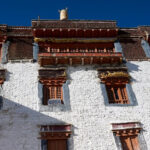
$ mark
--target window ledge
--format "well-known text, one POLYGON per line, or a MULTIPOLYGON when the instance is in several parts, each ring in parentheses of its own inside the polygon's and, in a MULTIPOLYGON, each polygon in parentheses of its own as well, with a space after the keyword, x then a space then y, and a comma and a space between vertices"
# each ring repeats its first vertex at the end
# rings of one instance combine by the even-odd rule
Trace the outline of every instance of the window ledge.
POLYGON ((122 107, 135 106, 134 104, 111 104, 107 103, 106 106, 113 106, 122 107))
POLYGON ((51 104, 47 105, 39 104, 39 111, 42 112, 48 111, 49 112, 55 112, 66 111, 66 106, 63 104, 58 103, 56 104, 51 104))

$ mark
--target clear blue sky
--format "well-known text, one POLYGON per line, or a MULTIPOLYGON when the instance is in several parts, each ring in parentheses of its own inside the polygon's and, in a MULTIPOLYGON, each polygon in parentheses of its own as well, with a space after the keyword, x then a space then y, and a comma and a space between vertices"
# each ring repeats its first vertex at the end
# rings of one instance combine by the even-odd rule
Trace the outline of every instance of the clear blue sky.
POLYGON ((41 19, 59 19, 59 15, 58 10, 64 8, 68 7, 69 17, 69 19, 77 19, 98 20, 115 20, 118 22, 118 26, 123 27, 135 27, 141 25, 150 25, 150 0, 4 0, 0 0, 0 24, 16 25, 29 26, 31 25, 31 20, 33 19, 37 19, 37 16, 40 16, 41 19))

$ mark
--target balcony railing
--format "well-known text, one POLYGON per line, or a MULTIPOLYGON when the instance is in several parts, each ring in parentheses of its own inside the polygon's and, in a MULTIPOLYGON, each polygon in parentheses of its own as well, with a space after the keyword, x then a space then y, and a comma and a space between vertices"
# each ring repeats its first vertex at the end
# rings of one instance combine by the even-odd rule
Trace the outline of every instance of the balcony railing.
POLYGON ((58 64, 77 65, 82 64, 80 65, 105 64, 118 64, 122 63, 122 53, 120 52, 115 52, 115 49, 113 48, 92 48, 54 48, 47 47, 47 48, 40 47, 40 51, 38 55, 39 59, 38 59, 41 66, 54 65, 58 64))
POLYGON ((110 49, 112 48, 103 48, 105 49, 100 48, 96 48, 92 49, 93 48, 89 49, 91 48, 86 49, 88 48, 53 48, 47 47, 49 48, 41 49, 40 50, 41 53, 47 52, 45 53, 114 53, 115 52, 115 48, 110 49))

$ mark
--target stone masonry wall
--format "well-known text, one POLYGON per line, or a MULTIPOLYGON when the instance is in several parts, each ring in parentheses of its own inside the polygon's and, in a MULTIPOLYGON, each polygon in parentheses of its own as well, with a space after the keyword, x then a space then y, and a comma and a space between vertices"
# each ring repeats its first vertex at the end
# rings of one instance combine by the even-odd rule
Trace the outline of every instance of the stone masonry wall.
POLYGON ((39 125, 50 124, 73 124, 73 132, 71 137, 68 142, 69 150, 117 150, 117 148, 113 134, 111 130, 111 123, 118 122, 129 122, 138 121, 142 122, 144 139, 146 141, 147 149, 150 149, 150 99, 150 62, 142 61, 144 62, 128 62, 127 64, 132 80, 131 86, 136 96, 137 102, 136 106, 119 106, 105 105, 104 95, 101 88, 100 81, 98 77, 97 72, 94 66, 90 66, 68 67, 67 71, 68 77, 68 85, 69 91, 68 96, 69 98, 67 107, 71 107, 65 110, 55 109, 43 112, 39 110, 40 93, 38 79, 38 71, 39 67, 37 63, 8 63, 2 66, 7 70, 7 78, 0 90, 1 95, 3 98, 3 107, 0 111, 0 150, 41 150, 41 142, 39 138, 39 125))

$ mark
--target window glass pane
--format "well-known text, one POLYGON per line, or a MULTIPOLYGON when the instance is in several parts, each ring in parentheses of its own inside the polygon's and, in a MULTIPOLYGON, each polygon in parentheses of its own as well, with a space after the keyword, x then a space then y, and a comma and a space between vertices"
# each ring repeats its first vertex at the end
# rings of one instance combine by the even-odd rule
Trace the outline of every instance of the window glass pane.
POLYGON ((57 99, 61 99, 61 86, 57 86, 56 89, 56 91, 57 99))

